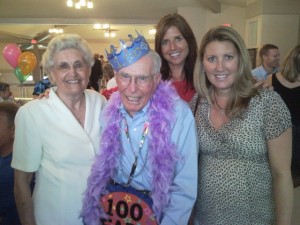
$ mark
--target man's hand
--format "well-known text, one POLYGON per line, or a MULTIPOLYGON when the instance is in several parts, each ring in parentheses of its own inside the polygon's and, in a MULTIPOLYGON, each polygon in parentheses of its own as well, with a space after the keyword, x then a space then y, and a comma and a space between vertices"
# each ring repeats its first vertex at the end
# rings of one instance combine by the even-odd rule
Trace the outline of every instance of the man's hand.
POLYGON ((47 100, 49 97, 49 95, 50 89, 46 89, 44 93, 41 93, 38 97, 38 99, 41 99, 45 97, 47 100))

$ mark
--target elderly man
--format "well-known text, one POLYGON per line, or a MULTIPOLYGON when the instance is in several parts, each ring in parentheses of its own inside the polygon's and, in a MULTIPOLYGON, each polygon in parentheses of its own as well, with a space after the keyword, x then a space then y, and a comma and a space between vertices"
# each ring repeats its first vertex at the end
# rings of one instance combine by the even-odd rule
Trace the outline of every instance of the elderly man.
POLYGON ((261 61, 261 65, 260 66, 253 69, 252 72, 253 76, 258 80, 266 80, 268 75, 274 73, 278 72, 279 68, 280 55, 279 50, 277 46, 272 44, 265 44, 260 48, 259 52, 259 56, 261 61))
POLYGON ((171 83, 161 81, 161 76, 160 72, 161 60, 157 53, 150 49, 143 36, 139 34, 136 39, 131 38, 130 44, 121 41, 122 49, 119 53, 112 45, 112 54, 108 54, 108 59, 117 73, 116 78, 118 87, 118 91, 114 93, 104 111, 102 119, 103 123, 100 147, 100 153, 97 157, 88 180, 88 186, 85 196, 82 216, 86 225, 105 224, 143 224, 180 225, 187 224, 196 197, 197 181, 197 164, 198 146, 196 130, 193 115, 189 107, 178 95, 171 83))

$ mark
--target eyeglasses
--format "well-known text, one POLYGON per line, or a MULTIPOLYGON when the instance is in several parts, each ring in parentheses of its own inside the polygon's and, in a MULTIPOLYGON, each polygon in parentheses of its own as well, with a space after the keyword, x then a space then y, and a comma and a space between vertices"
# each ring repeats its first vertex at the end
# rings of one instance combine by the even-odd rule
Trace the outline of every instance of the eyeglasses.
POLYGON ((137 86, 141 87, 145 87, 149 85, 154 76, 154 74, 150 75, 139 75, 133 76, 128 74, 122 73, 118 73, 117 76, 122 84, 122 85, 126 86, 130 84, 133 79, 134 81, 134 82, 137 86))
POLYGON ((72 65, 74 66, 67 64, 69 63, 64 62, 60 63, 61 64, 55 66, 54 68, 60 73, 68 73, 72 68, 73 66, 74 71, 79 72, 81 72, 85 70, 86 66, 87 65, 83 62, 78 61, 80 62, 76 62, 72 65))

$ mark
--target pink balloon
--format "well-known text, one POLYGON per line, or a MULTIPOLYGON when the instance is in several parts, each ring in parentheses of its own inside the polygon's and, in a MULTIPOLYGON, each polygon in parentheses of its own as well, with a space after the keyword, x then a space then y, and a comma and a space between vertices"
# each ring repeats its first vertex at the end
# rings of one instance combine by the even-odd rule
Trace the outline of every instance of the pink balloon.
POLYGON ((21 54, 21 51, 19 47, 15 44, 9 44, 5 46, 3 50, 3 55, 6 61, 14 68, 16 68, 18 65, 18 59, 21 54))

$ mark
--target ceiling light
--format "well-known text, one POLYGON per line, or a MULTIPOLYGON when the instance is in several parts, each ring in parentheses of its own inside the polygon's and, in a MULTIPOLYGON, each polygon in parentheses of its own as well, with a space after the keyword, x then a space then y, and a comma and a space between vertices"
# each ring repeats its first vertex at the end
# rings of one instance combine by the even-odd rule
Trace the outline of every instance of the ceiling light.
POLYGON ((87 8, 90 8, 88 9, 93 8, 93 2, 90 0, 89 0, 87 4, 87 8))
POLYGON ((92 0, 87 0, 89 1, 83 0, 67 0, 67 6, 70 7, 75 7, 76 9, 80 9, 82 7, 86 7, 90 9, 93 8, 93 4, 92 0))
POLYGON ((79 0, 80 4, 80 6, 85 7, 86 5, 86 1, 84 0, 79 0))
POLYGON ((75 4, 75 8, 78 9, 82 8, 81 7, 81 6, 80 2, 76 2, 75 4))
POLYGON ((106 29, 110 28, 110 25, 108 24, 103 24, 103 28, 106 29))
POLYGON ((94 24, 93 28, 94 26, 94 29, 101 29, 101 26, 103 25, 99 24, 94 24))
POLYGON ((109 29, 110 25, 108 24, 94 24, 94 29, 109 29))
POLYGON ((112 37, 116 37, 116 33, 114 32, 109 31, 105 31, 104 36, 108 38, 109 37, 114 38, 112 37))
POLYGON ((50 33, 58 34, 63 33, 63 29, 61 28, 51 28, 47 31, 50 33))
POLYGON ((149 30, 149 34, 155 34, 156 33, 156 29, 154 28, 153 28, 149 30))
POLYGON ((69 7, 73 7, 73 1, 71 0, 67 0, 67 6, 69 7))

